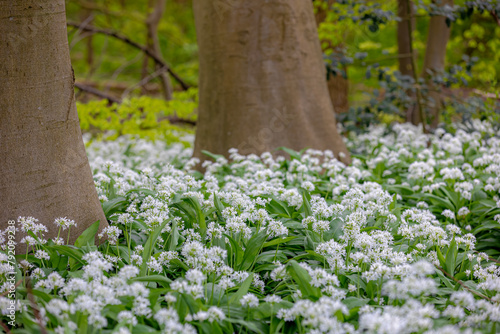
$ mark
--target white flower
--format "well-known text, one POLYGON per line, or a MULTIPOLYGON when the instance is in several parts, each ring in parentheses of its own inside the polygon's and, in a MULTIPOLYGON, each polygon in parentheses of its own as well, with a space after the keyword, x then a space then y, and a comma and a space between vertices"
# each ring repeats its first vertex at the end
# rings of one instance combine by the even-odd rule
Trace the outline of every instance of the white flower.
POLYGON ((271 304, 275 304, 281 302, 282 298, 278 296, 273 294, 274 295, 267 295, 264 299, 264 301, 271 304))
POLYGON ((445 209, 442 213, 442 215, 450 219, 455 219, 455 215, 451 210, 447 209, 445 209))
POLYGON ((104 228, 102 232, 98 235, 100 237, 98 238, 102 238, 106 235, 110 244, 115 245, 117 244, 118 239, 122 233, 122 231, 116 226, 109 226, 104 228))
POLYGON ((118 322, 128 325, 134 326, 138 323, 137 319, 132 312, 128 311, 120 311, 122 312, 118 313, 117 318, 118 322))
POLYGON ((66 217, 63 217, 55 219, 54 223, 57 227, 62 228, 63 231, 74 226, 76 227, 77 226, 74 220, 71 220, 66 217))
POLYGON ((257 307, 259 304, 259 299, 254 295, 250 293, 249 293, 245 295, 240 299, 240 303, 242 306, 253 307, 257 307))

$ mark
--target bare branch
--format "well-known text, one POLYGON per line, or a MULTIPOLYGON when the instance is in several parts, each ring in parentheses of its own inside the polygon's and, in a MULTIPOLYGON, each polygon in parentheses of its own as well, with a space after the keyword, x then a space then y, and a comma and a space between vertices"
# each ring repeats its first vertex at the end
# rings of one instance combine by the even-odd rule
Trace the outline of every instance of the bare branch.
POLYGON ((75 87, 82 91, 86 92, 101 98, 106 99, 111 103, 121 103, 121 100, 108 94, 90 86, 75 82, 75 87))
POLYGON ((187 90, 191 87, 179 77, 158 55, 151 50, 146 47, 141 45, 138 43, 131 40, 127 37, 120 34, 114 31, 102 29, 87 25, 88 26, 83 26, 80 24, 73 22, 68 22, 67 25, 73 27, 86 31, 102 34, 113 37, 122 41, 140 50, 152 59, 159 65, 163 68, 163 67, 167 68, 168 73, 179 83, 184 90, 187 90))

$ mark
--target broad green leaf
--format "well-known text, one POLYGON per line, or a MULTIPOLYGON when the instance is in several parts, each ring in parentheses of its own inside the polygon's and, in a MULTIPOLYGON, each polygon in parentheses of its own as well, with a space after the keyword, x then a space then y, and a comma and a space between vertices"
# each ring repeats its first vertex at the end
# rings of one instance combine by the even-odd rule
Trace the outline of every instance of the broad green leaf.
POLYGON ((146 276, 147 270, 147 264, 150 258, 152 251, 153 250, 156 243, 156 241, 161 232, 167 224, 169 220, 165 220, 162 224, 153 231, 150 235, 144 246, 144 248, 142 258, 142 262, 140 270, 140 276, 146 276))
POLYGON ((253 280, 253 273, 252 273, 245 279, 239 289, 231 296, 230 303, 239 303, 239 301, 243 296, 247 294, 253 280))
POLYGON ((446 269, 445 269, 450 275, 454 276, 455 269, 456 265, 456 258, 458 250, 457 244, 456 243, 455 238, 453 238, 448 248, 448 249, 445 261, 446 263, 446 269))
POLYGON ((243 257, 242 262, 239 267, 239 270, 248 270, 253 264, 257 256, 262 248, 264 243, 267 238, 267 231, 263 230, 253 235, 248 242, 243 257))
POLYGON ((127 206, 128 205, 128 201, 123 197, 117 197, 113 199, 102 204, 103 210, 106 216, 106 217, 110 217, 115 212, 124 210, 127 206))
POLYGON ((302 195, 303 199, 304 215, 305 218, 312 216, 313 216, 312 207, 311 209, 310 200, 310 196, 308 192, 306 191, 304 191, 302 195))
POLYGON ((286 243, 297 238, 297 236, 289 236, 291 237, 281 238, 277 238, 268 242, 266 242, 263 244, 263 248, 275 245, 286 243))
POLYGON ((86 229, 76 240, 74 245, 77 247, 82 247, 88 245, 94 245, 95 243, 95 237, 97 233, 99 227, 100 221, 98 220, 86 229))
POLYGON ((172 281, 172 280, 162 275, 149 275, 151 276, 136 277, 129 280, 131 282, 152 282, 156 283, 161 284, 166 287, 168 287, 172 281))
POLYGON ((315 300, 319 299, 321 296, 321 289, 311 286, 310 282, 312 279, 307 270, 301 267, 295 260, 291 260, 287 266, 287 270, 299 287, 301 291, 304 298, 309 298, 315 300))

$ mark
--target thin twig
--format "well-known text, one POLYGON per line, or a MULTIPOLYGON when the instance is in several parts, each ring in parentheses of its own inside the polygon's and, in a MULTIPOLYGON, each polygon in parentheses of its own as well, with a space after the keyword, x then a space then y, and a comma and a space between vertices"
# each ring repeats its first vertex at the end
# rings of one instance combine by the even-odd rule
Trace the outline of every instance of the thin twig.
MULTIPOLYGON (((23 280, 22 279, 17 282, 16 283, 14 286, 14 288, 16 288, 21 284, 23 280)), ((9 292, 9 290, 6 290, 4 293, 0 294, 0 297, 2 297, 8 294, 9 292)))
POLYGON ((110 103, 121 103, 121 100, 97 89, 80 83, 75 83, 75 87, 82 91, 86 92, 99 97, 103 99, 107 99, 110 103))
POLYGON ((30 304, 36 319, 40 326, 41 332, 43 334, 48 334, 47 330, 43 324, 43 320, 40 314, 40 312, 37 305, 33 295, 32 292, 31 283, 30 285, 30 280, 29 278, 26 282, 27 295, 30 302, 30 304))
POLYGON ((162 73, 166 71, 167 69, 166 67, 162 67, 157 70, 151 74, 145 77, 138 83, 128 88, 123 92, 121 96, 123 100, 133 89, 134 89, 138 87, 144 86, 151 81, 162 74, 162 73))
POLYGON ((500 19, 495 10, 491 10, 493 11, 490 11, 490 13, 493 17, 498 25, 500 26, 500 19))
POLYGON ((443 269, 442 268, 437 266, 438 269, 447 276, 452 279, 457 283, 470 292, 476 295, 489 301, 491 301, 492 300, 488 297, 482 294, 471 289, 465 285, 462 281, 457 279, 453 276, 448 273, 443 269))
POLYGON ((4 329, 6 334, 8 334, 12 333, 6 324, 4 323, 0 320, 0 326, 4 329))
POLYGON ((159 65, 166 68, 168 72, 181 86, 183 90, 187 90, 191 87, 179 77, 158 55, 148 48, 138 43, 133 41, 127 37, 120 34, 114 31, 102 29, 87 25, 88 26, 83 26, 75 22, 67 22, 67 26, 75 27, 84 31, 102 34, 113 37, 122 41, 140 50, 152 59, 159 65))

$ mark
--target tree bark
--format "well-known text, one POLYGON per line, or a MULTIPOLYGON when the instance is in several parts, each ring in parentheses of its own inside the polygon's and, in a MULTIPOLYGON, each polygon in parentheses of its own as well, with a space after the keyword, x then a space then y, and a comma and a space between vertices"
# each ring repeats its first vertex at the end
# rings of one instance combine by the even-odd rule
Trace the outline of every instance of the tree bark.
POLYGON ((241 154, 270 152, 282 146, 297 150, 308 148, 331 150, 344 161, 349 162, 348 151, 336 127, 335 116, 325 80, 326 75, 311 1, 295 0, 278 0, 272 1, 260 0, 246 1, 242 0, 218 1, 195 0, 193 5, 200 53, 200 105, 194 156, 204 159, 203 150, 226 155, 230 148, 237 148, 241 154))
MULTIPOLYGON (((431 76, 445 72, 444 71, 447 45, 450 35, 451 28, 447 26, 445 17, 441 16, 432 16, 430 20, 429 27, 426 50, 422 75, 426 80, 429 87, 429 92, 424 100, 431 119, 431 127, 436 128, 439 122, 439 113, 442 103, 442 96, 440 92, 440 87, 432 83, 431 76)), ((446 5, 453 6, 453 0, 443 0, 439 3, 442 7, 446 5)))
MULTIPOLYGON (((348 99, 349 95, 349 80, 340 75, 333 75, 333 74, 327 77, 327 81, 329 93, 334 109, 335 113, 341 113, 349 111, 349 103, 348 99)), ((321 9, 316 12, 315 16, 316 22, 318 26, 327 19, 328 10, 323 10, 321 9)), ((327 0, 327 8, 330 8, 337 0, 327 0)), ((328 48, 332 49, 336 47, 341 47, 341 45, 332 46, 331 42, 327 41, 328 43, 327 50, 328 48)), ((344 71, 345 71, 347 75, 347 67, 344 67, 344 71)), ((325 0, 315 0, 318 2, 322 2, 325 0)))
MULTIPOLYGON (((413 31, 410 31, 410 26, 408 23, 409 17, 408 13, 412 13, 414 12, 411 1, 403 0, 398 0, 398 16, 401 20, 397 23, 397 33, 398 51, 399 55, 406 55, 412 53, 411 41, 410 37, 413 31), (409 1, 410 6, 407 5, 409 1)), ((413 78, 414 76, 414 71, 410 57, 399 57, 399 71, 401 74, 409 76, 413 78)), ((413 18, 411 26, 414 30, 415 27, 415 20, 413 18)))
MULTIPOLYGON (((398 17, 402 20, 398 22, 397 31, 398 52, 400 56, 399 61, 399 70, 402 75, 410 76, 414 79, 416 85, 418 80, 417 59, 413 46, 413 39, 412 35, 416 25, 416 19, 412 17, 414 13, 413 2, 410 0, 398 0, 398 17), (411 55, 408 57, 404 57, 401 55, 411 55)), ((420 91, 415 92, 407 91, 408 96, 416 103, 409 106, 409 107, 406 111, 406 121, 416 125, 422 123, 423 109, 420 91)))
MULTIPOLYGON (((74 97, 74 76, 71 65, 67 38, 65 4, 64 0, 0 0, 0 89, 0 228, 7 228, 9 220, 14 220, 21 216, 33 216, 46 226, 50 232, 44 234, 46 238, 55 238, 59 230, 53 223, 57 217, 66 217, 75 221, 78 227, 71 227, 70 240, 71 244, 90 225, 100 219, 100 229, 108 225, 99 201, 83 143, 74 97)), ((20 230, 16 235, 17 241, 23 236, 20 230)))

